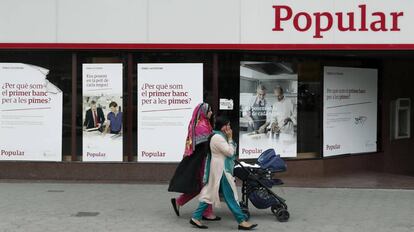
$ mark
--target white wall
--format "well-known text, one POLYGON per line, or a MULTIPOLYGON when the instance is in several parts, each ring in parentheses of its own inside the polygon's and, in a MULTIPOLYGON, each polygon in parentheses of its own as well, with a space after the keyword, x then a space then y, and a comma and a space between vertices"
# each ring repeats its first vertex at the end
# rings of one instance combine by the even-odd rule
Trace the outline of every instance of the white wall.
POLYGON ((143 43, 147 42, 147 19, 148 15, 147 4, 147 0, 57 0, 57 37, 55 41, 65 43, 73 43, 77 42, 88 43, 109 43, 113 42, 122 43, 143 43))
MULTIPOLYGON (((411 24, 414 20, 414 2, 403 0, 358 0, 354 1, 332 0, 214 0, 61 0, 0 0, 0 43, 175 43, 246 44, 350 44, 358 43, 377 44, 414 44, 414 28, 411 24), (404 11, 404 16, 400 18, 401 32, 340 32, 336 29, 326 32, 323 39, 313 39, 314 26, 307 32, 296 32, 290 22, 285 24, 285 32, 276 32, 272 31, 274 24, 274 11, 272 6, 276 4, 281 5, 288 5, 296 12, 305 11, 311 14, 320 11, 328 11, 333 14, 339 11, 349 12, 355 11, 357 24, 360 18, 358 8, 358 4, 367 4, 367 11, 369 15, 376 11, 382 11, 388 14, 393 11, 404 11)), ((387 20, 387 26, 391 26, 391 21, 387 20)))
POLYGON ((239 43, 240 39, 240 0, 154 0, 149 0, 149 29, 148 33, 149 37, 149 42, 156 43, 239 43))
POLYGON ((56 42, 56 29, 57 25, 56 14, 56 0, 39 0, 35 1, 31 0, 0 0, 0 42, 5 43, 17 43, 34 42, 32 43, 41 42, 56 42))

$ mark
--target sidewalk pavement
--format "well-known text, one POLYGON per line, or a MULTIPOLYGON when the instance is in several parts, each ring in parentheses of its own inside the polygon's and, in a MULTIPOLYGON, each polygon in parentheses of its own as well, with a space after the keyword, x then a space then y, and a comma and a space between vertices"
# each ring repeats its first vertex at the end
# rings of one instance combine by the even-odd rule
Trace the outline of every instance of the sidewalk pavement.
MULTIPOLYGON (((45 232, 49 231, 80 232, 103 232, 107 231, 126 232, 132 231, 171 232, 200 231, 191 226, 188 222, 192 212, 198 203, 195 199, 181 209, 181 217, 175 216, 170 204, 170 198, 177 195, 166 191, 167 185, 129 184, 40 183, 0 183, 0 232, 45 232)), ((258 210, 251 206, 251 222, 260 224, 255 231, 300 232, 331 232, 335 231, 364 232, 410 232, 414 231, 414 190, 404 190, 311 188, 301 188, 283 187, 274 189, 278 194, 286 199, 291 216, 290 220, 285 223, 278 222, 269 210, 258 210)), ((237 225, 224 203, 222 208, 215 210, 216 214, 223 217, 222 221, 205 223, 210 227, 207 231, 237 231, 237 225)))

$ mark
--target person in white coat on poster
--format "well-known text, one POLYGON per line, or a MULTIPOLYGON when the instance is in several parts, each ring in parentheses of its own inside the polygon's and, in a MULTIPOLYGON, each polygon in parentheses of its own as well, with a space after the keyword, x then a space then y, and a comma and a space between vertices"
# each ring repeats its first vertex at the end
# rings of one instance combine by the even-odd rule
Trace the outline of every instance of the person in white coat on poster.
POLYGON ((288 99, 284 96, 284 92, 282 87, 278 86, 274 88, 274 93, 276 100, 273 105, 270 117, 270 123, 268 129, 270 129, 272 133, 279 133, 294 134, 294 127, 297 123, 296 116, 296 110, 292 101, 288 99))

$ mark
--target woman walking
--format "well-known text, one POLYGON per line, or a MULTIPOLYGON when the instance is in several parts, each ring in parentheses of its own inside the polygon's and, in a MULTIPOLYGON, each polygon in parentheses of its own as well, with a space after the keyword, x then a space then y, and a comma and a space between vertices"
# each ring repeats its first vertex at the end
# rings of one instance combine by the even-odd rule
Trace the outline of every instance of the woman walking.
MULTIPOLYGON (((204 173, 204 168, 206 156, 208 148, 208 139, 212 132, 212 127, 209 120, 212 116, 212 111, 210 106, 206 103, 201 103, 194 109, 192 117, 188 127, 188 134, 186 139, 186 143, 184 157, 178 166, 172 179, 171 179, 168 191, 173 192, 178 192, 183 193, 177 198, 172 198, 171 203, 176 214, 179 217, 179 208, 199 194, 203 185, 202 181, 204 173)), ((214 215, 212 209, 211 205, 206 208, 202 218, 206 220, 216 221, 222 219, 214 215)))
POLYGON ((206 229, 207 227, 201 223, 202 215, 210 204, 220 208, 220 201, 219 192, 223 196, 224 200, 238 223, 238 230, 250 230, 256 227, 258 224, 250 224, 247 220, 246 215, 244 215, 237 201, 237 191, 233 174, 236 145, 232 140, 233 134, 230 124, 230 121, 224 117, 218 117, 216 120, 212 137, 209 145, 210 147, 210 154, 208 154, 205 171, 205 181, 206 185, 201 190, 199 199, 200 201, 198 208, 194 212, 190 221, 190 224, 201 229, 206 229))

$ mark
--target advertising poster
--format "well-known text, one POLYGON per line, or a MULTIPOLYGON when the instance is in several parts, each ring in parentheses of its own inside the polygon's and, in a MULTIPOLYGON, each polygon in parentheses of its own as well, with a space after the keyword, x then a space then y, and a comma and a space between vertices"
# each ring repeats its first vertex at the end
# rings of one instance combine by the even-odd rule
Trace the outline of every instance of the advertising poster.
POLYGON ((188 124, 191 118, 193 109, 203 101, 203 63, 194 63, 166 64, 160 63, 158 64, 138 64, 138 158, 138 162, 179 162, 183 157, 188 124))
POLYGON ((83 81, 83 108, 82 112, 83 116, 83 161, 97 162, 104 161, 123 161, 123 108, 122 110, 123 100, 122 96, 123 90, 123 69, 122 64, 83 64, 83 81))
POLYGON ((44 68, 27 64, 17 63, 0 63, 0 86, 1 90, 0 101, 0 160, 44 161, 62 161, 62 94, 61 90, 47 80, 48 70, 44 68))
POLYGON ((374 152, 377 150, 377 69, 350 68, 344 67, 324 67, 324 111, 323 124, 324 128, 323 149, 325 157, 343 154, 374 152))
POLYGON ((243 159, 257 158, 263 151, 272 148, 283 157, 296 157, 297 153, 297 94, 298 78, 296 70, 291 63, 273 62, 241 62, 240 69, 240 115, 239 156, 243 159))

